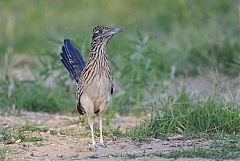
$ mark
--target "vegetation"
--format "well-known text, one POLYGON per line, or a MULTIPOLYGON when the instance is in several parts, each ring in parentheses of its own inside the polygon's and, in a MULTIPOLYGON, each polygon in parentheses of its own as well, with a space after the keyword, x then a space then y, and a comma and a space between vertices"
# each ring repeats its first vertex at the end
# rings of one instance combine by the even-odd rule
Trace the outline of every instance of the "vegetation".
POLYGON ((4 161, 7 153, 8 153, 9 149, 5 147, 0 147, 0 161, 4 161))
POLYGON ((186 134, 217 133, 221 133, 232 134, 239 133, 240 121, 240 108, 239 104, 231 102, 227 103, 220 99, 215 100, 214 97, 210 97, 204 100, 197 97, 190 98, 184 91, 175 99, 169 97, 166 101, 158 100, 154 105, 152 113, 151 118, 140 125, 133 130, 127 132, 126 135, 139 140, 150 137, 161 138, 169 134, 186 134))
MULTIPOLYGON (((111 2, 106 0, 98 1, 79 0, 53 2, 53 1, 25 0, 21 1, 0 1, 0 12, 2 16, 0 20, 0 61, 1 65, 0 72, 0 112, 19 113, 23 110, 58 113, 76 112, 75 105, 75 96, 76 84, 70 79, 59 58, 59 50, 64 38, 70 38, 81 52, 87 62, 92 28, 97 25, 106 24, 126 28, 125 32, 113 39, 109 45, 109 58, 112 66, 117 89, 114 95, 112 106, 108 112, 105 124, 109 124, 110 120, 117 114, 128 114, 141 115, 141 111, 151 113, 151 117, 134 129, 124 133, 117 129, 112 131, 106 130, 108 135, 126 136, 141 141, 151 138, 162 138, 174 134, 180 134, 186 137, 193 137, 199 135, 216 140, 209 149, 201 149, 197 148, 187 151, 179 151, 166 154, 152 154, 152 155, 169 158, 186 157, 197 157, 220 159, 227 159, 239 157, 239 140, 240 114, 239 99, 225 100, 220 91, 214 95, 204 98, 199 95, 191 95, 185 91, 177 93, 173 96, 161 97, 154 101, 152 97, 160 94, 158 88, 165 90, 164 82, 184 77, 190 77, 203 74, 212 70, 217 70, 219 75, 225 75, 235 81, 231 85, 239 85, 240 58, 239 5, 239 0, 196 0, 162 1, 126 0, 111 2), (144 107, 155 101, 147 110, 144 107)), ((0 140, 6 144, 14 143, 18 138, 22 141, 40 141, 42 137, 28 137, 24 131, 40 131, 44 132, 49 130, 34 124, 27 123, 20 127, 6 128, 0 128, 0 140)), ((86 132, 80 134, 68 129, 58 131, 50 130, 51 135, 61 134, 75 137, 86 136, 86 132)), ((0 160, 3 160, 8 150, 0 147, 0 160)), ((135 158, 146 154, 132 155, 128 154, 126 158, 135 158)), ((68 123, 79 123, 79 121, 86 122, 86 118, 68 123)), ((122 158, 124 154, 117 156, 122 158)))
POLYGON ((27 121, 27 123, 20 125, 15 126, 10 128, 0 128, 0 141, 4 143, 5 144, 11 144, 17 142, 19 140, 21 142, 31 142, 42 141, 42 137, 29 136, 24 132, 26 131, 30 131, 35 132, 33 131, 42 132, 46 132, 49 130, 46 128, 40 127, 37 125, 32 123, 28 123, 27 121))

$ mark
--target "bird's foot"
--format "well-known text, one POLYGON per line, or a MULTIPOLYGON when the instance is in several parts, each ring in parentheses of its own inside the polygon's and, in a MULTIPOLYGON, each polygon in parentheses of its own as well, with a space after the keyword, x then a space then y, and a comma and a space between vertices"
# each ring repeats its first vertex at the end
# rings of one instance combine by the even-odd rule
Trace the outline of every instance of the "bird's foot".
POLYGON ((99 146, 95 143, 91 144, 89 144, 89 149, 92 151, 96 151, 96 150, 98 147, 99 146))
POLYGON ((117 137, 113 136, 112 135, 112 140, 114 143, 117 139, 117 137))
POLYGON ((96 151, 98 149, 96 148, 103 147, 105 148, 106 146, 106 144, 103 140, 98 143, 97 144, 95 143, 89 145, 89 149, 92 151, 96 151))
POLYGON ((106 143, 102 140, 99 140, 101 141, 97 144, 97 146, 102 147, 106 148, 104 147, 106 147, 106 143))

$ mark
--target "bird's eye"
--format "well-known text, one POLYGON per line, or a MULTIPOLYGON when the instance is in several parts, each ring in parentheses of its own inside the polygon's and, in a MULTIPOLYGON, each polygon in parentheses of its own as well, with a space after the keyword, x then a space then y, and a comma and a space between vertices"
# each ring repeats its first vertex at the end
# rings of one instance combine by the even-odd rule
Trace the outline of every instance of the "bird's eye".
POLYGON ((95 31, 95 34, 101 34, 102 32, 102 30, 99 30, 95 31))
POLYGON ((103 31, 100 29, 98 29, 94 31, 92 35, 93 40, 94 39, 102 34, 103 31))
POLYGON ((102 32, 102 30, 98 30, 94 33, 99 34, 103 33, 102 32))

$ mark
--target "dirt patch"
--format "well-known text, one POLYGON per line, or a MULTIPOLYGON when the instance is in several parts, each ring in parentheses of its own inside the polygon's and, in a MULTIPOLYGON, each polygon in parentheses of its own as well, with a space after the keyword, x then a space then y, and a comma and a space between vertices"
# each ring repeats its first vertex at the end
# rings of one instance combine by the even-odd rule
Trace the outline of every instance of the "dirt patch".
MULTIPOLYGON (((161 153, 166 153, 178 150, 184 150, 191 149, 194 147, 208 148, 209 144, 209 141, 203 139, 187 140, 181 136, 176 136, 172 137, 167 140, 152 139, 145 143, 141 143, 135 142, 128 138, 117 138, 116 140, 109 136, 105 137, 107 148, 98 148, 95 152, 90 150, 88 146, 90 143, 90 133, 86 133, 86 135, 77 135, 89 129, 81 124, 69 124, 69 122, 75 122, 78 120, 78 116, 53 114, 53 115, 44 113, 24 112, 20 117, 12 116, 0 116, 0 123, 1 127, 8 127, 17 124, 23 124, 27 121, 37 123, 52 130, 58 131, 54 135, 50 131, 44 132, 35 132, 27 131, 27 135, 40 137, 44 140, 35 142, 23 142, 7 145, 0 142, 0 146, 10 148, 10 151, 7 155, 7 160, 89 160, 93 159, 104 160, 127 160, 132 159, 145 160, 143 159, 152 160, 161 160, 161 158, 152 154, 161 153), (64 129, 70 130, 74 134, 72 135, 60 133, 58 132, 64 129)), ((116 128, 120 126, 120 130, 124 130, 132 128, 140 123, 141 119, 134 117, 119 117, 111 121, 110 128, 116 128)), ((193 158, 189 159, 178 159, 181 160, 193 160, 193 158)), ((194 158, 194 160, 204 160, 199 158, 194 158)))

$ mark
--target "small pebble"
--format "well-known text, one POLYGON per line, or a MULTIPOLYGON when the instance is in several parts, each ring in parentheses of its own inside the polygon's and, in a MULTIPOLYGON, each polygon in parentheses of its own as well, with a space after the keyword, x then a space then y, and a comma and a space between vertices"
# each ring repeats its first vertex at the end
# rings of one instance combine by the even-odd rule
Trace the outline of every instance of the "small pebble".
POLYGON ((21 143, 21 139, 19 139, 14 142, 17 144, 21 143))

